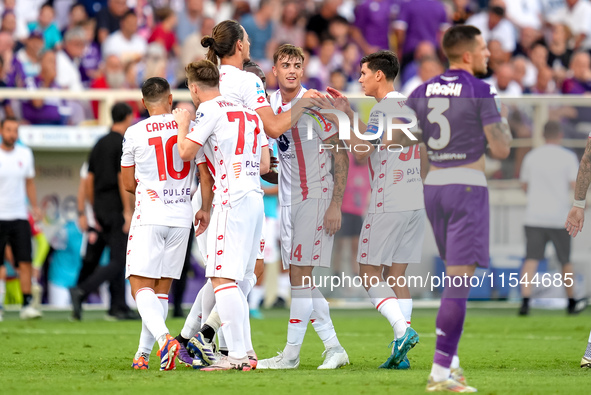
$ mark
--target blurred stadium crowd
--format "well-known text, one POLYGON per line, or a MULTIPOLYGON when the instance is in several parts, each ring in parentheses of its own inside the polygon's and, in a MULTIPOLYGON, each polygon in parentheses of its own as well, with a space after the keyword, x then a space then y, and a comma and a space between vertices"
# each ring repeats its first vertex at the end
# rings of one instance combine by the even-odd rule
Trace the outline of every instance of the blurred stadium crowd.
MULTIPOLYGON (((584 94, 591 91, 591 3, 586 0, 253 0, 6 0, 0 7, 0 85, 30 89, 47 88, 72 90, 138 88, 142 81, 153 76, 166 77, 174 87, 185 88, 183 66, 190 62, 204 57, 205 51, 200 44, 201 36, 210 33, 215 24, 226 19, 236 19, 245 27, 252 41, 251 57, 266 71, 269 90, 276 88, 269 59, 277 46, 286 41, 306 49, 305 86, 322 90, 328 85, 350 93, 358 93, 359 59, 366 54, 382 49, 392 49, 399 55, 403 68, 396 87, 407 95, 422 82, 442 72, 445 67, 439 44, 441 35, 449 25, 465 23, 474 25, 482 30, 491 52, 488 77, 501 95, 516 96, 523 94, 584 94)), ((93 103, 49 99, 19 102, 4 99, 1 108, 8 115, 14 114, 31 124, 78 124, 96 119, 98 105, 93 103)), ((143 107, 132 102, 136 117, 143 117, 143 107)))

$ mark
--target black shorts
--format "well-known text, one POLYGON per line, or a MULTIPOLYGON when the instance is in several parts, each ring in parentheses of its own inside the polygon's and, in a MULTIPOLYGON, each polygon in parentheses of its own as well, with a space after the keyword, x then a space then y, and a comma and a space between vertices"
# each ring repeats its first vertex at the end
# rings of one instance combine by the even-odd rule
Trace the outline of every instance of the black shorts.
POLYGON ((566 229, 562 228, 548 228, 525 226, 526 242, 526 259, 541 260, 545 259, 545 251, 546 245, 550 240, 554 245, 559 262, 564 265, 570 262, 571 239, 566 229))
POLYGON ((341 229, 336 233, 335 237, 359 237, 363 223, 363 218, 364 217, 348 213, 342 213, 342 218, 341 229))
POLYGON ((13 220, 11 221, 0 221, 0 252, 2 255, 1 263, 3 264, 4 260, 5 246, 10 245, 14 256, 15 266, 18 266, 19 262, 32 262, 32 253, 31 230, 29 222, 26 220, 13 220))

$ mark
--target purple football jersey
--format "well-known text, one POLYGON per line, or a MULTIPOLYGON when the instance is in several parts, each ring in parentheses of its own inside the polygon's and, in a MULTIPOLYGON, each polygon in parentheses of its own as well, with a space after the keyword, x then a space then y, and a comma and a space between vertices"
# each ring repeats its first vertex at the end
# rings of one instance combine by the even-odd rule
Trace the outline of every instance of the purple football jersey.
POLYGON ((448 70, 443 74, 428 81, 419 86, 409 97, 407 105, 414 110, 426 144, 430 163, 435 166, 444 168, 465 165, 476 161, 485 153, 487 143, 483 127, 487 125, 501 121, 500 105, 496 98, 495 88, 463 70, 448 70))

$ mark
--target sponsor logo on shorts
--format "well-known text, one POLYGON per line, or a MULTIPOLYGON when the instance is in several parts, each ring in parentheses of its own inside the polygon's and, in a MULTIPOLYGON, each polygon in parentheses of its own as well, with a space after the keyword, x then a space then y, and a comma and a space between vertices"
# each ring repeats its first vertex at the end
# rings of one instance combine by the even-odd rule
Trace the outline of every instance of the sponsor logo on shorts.
POLYGON ((223 250, 218 250, 217 253, 217 255, 222 255, 223 254, 223 250))
POLYGON ((152 201, 156 201, 154 200, 159 199, 159 196, 156 191, 155 191, 151 189, 147 189, 147 193, 151 200, 152 201))
POLYGON ((233 164, 234 174, 235 174, 235 178, 239 178, 240 176, 241 171, 242 167, 242 163, 241 162, 237 162, 233 164))
POLYGON ((289 323, 294 324, 300 323, 303 321, 299 319, 291 319, 290 318, 289 323))
POLYGON ((216 266, 216 270, 221 270, 222 266, 221 265, 217 265, 219 266, 216 266))

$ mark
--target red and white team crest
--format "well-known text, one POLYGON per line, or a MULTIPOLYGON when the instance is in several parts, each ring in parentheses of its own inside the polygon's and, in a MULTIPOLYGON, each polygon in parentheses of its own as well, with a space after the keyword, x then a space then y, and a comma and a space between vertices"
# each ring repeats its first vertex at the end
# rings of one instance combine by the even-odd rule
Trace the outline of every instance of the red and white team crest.
POLYGON ((260 242, 260 251, 263 252, 265 247, 265 241, 263 238, 260 242))

